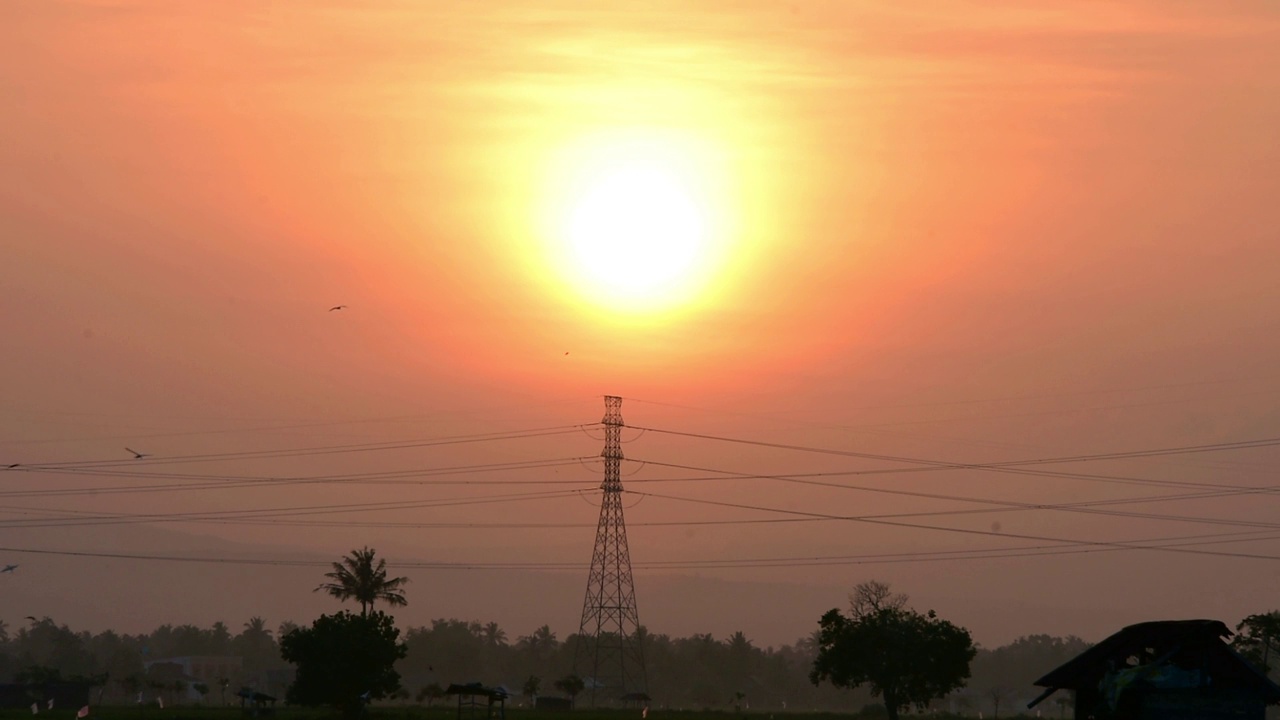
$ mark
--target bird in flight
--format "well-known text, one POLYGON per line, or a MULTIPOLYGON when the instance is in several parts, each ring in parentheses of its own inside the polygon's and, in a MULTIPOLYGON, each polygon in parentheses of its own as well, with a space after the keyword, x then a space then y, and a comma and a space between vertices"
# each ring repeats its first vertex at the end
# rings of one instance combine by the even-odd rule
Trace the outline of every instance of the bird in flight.
POLYGON ((12 573, 18 568, 18 564, 10 564, 1 569, 0 568, 0 573, 12 573))
POLYGON ((24 618, 30 620, 33 622, 38 622, 37 618, 33 616, 27 616, 24 618))
POLYGON ((336 305, 329 308, 329 312, 346 309, 349 307, 344 304, 342 305, 336 305))
POLYGON ((8 469, 14 469, 20 467, 21 463, 11 463, 13 464, 9 464, 5 467, 8 469))
POLYGON ((130 448, 126 447, 124 449, 134 455, 134 459, 141 459, 150 456, 149 454, 144 454, 130 448))

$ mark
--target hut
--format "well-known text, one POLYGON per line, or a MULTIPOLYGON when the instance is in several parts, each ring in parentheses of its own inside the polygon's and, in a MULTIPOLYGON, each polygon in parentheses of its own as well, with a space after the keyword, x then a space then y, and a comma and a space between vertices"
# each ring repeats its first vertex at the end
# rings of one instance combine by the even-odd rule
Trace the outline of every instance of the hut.
POLYGON ((1151 621, 1128 626, 1040 678, 1034 684, 1047 689, 1028 705, 1029 710, 1060 689, 1074 692, 1074 719, 1085 720, 1264 720, 1266 705, 1280 703, 1280 688, 1224 642, 1233 634, 1223 622, 1211 620, 1151 621))
POLYGON ((236 694, 240 699, 243 714, 255 717, 274 714, 277 698, 257 691, 248 687, 244 687, 236 694))
POLYGON ((501 687, 487 687, 478 682, 465 684, 450 684, 444 694, 458 697, 458 707, 457 714, 458 720, 482 718, 486 720, 505 720, 505 702, 509 695, 508 691, 501 687))

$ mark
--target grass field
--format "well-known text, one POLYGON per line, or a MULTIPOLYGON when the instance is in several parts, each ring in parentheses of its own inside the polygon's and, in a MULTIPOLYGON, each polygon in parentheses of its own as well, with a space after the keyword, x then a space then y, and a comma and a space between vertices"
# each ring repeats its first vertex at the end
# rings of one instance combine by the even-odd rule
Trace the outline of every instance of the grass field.
MULTIPOLYGON (((245 720, 252 717, 236 707, 181 706, 161 709, 149 706, 105 706, 93 708, 88 720, 245 720)), ((882 708, 871 706, 860 712, 840 713, 760 712, 656 709, 649 711, 648 720, 764 720, 783 716, 788 720, 875 720, 886 717, 882 708)), ((642 720, 639 709, 578 709, 570 711, 553 711, 507 708, 505 720, 642 720)), ((401 706, 371 707, 365 716, 366 720, 459 720, 459 712, 457 706, 437 704, 430 708, 415 705, 401 706)), ((267 720, 336 720, 341 717, 336 711, 320 708, 281 707, 274 714, 259 716, 267 720)), ((0 720, 75 720, 75 709, 42 712, 35 716, 27 709, 0 709, 0 720)), ((945 713, 925 713, 914 716, 933 718, 937 720, 959 720, 962 716, 945 713)), ((487 720, 483 710, 471 715, 464 709, 460 720, 487 720)), ((1002 717, 1011 718, 1018 715, 1002 713, 1002 717)))

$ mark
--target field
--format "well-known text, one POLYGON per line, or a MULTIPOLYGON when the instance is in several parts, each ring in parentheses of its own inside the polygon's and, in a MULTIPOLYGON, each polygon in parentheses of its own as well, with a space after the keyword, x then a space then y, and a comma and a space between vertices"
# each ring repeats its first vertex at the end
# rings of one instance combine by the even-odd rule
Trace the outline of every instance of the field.
MULTIPOLYGON (((183 706, 163 708, 148 706, 94 706, 88 720, 242 720, 252 717, 238 707, 183 706)), ((871 706, 860 712, 745 712, 698 710, 649 710, 649 720, 771 720, 775 717, 784 717, 788 720, 878 720, 886 717, 882 707, 871 706)), ((590 708, 558 712, 507 707, 506 720, 641 720, 640 710, 594 710, 590 708)), ((409 705, 371 707, 364 720, 458 720, 458 707, 452 705, 431 707, 409 705)), ((261 716, 268 720, 340 720, 339 712, 323 708, 281 707, 272 714, 261 716)), ((77 713, 72 710, 42 711, 36 718, 25 708, 4 708, 0 713, 0 720, 73 720, 77 713)), ((960 720, 963 716, 937 712, 928 712, 922 715, 938 720, 960 720)), ((472 715, 463 708, 461 720, 486 720, 483 708, 472 715)), ((1014 713, 1003 717, 1019 717, 1014 713)))
MULTIPOLYGON (((105 706, 93 708, 88 720, 243 720, 252 716, 234 707, 181 706, 162 709, 149 705, 144 707, 130 706, 105 706)), ((655 709, 649 712, 648 720, 766 720, 785 715, 786 720, 876 720, 887 717, 879 706, 871 706, 863 711, 846 713, 748 712, 655 709)), ((558 712, 507 708, 506 720, 641 720, 641 711, 637 709, 582 709, 558 712)), ((460 717, 457 706, 438 704, 430 708, 414 705, 369 708, 364 720, 456 720, 460 717)), ((260 716, 269 720, 337 720, 341 716, 333 710, 283 707, 268 715, 260 716)), ((28 709, 2 709, 0 713, 0 720, 75 720, 74 710, 57 710, 39 713, 34 719, 28 709)), ((939 720, 959 720, 960 716, 944 713, 926 713, 927 717, 939 720)), ((461 720, 485 720, 484 710, 471 714, 464 709, 461 720)))

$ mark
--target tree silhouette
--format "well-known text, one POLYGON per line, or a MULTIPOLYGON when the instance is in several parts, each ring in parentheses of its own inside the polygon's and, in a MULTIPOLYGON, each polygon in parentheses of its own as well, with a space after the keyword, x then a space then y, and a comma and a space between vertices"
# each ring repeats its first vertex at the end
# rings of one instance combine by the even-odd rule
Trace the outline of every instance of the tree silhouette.
POLYGON ((1246 616, 1235 628, 1236 634, 1231 643, 1233 648, 1264 673, 1269 673, 1275 662, 1275 649, 1280 640, 1280 610, 1246 616))
POLYGON ((539 692, 541 680, 539 677, 531 675, 526 680, 522 689, 524 694, 529 698, 531 707, 536 703, 537 696, 539 692))
MULTIPOLYGON (((899 711, 912 705, 923 709, 929 701, 942 697, 962 686, 970 674, 969 665, 976 652, 968 631, 938 617, 932 610, 924 614, 902 607, 905 599, 871 606, 859 616, 856 601, 852 618, 845 617, 836 608, 828 612, 819 620, 820 633, 818 651, 809 679, 816 686, 824 679, 837 687, 853 688, 867 683, 873 695, 882 697, 889 720, 897 720, 899 711)), ((888 588, 884 585, 880 600, 886 597, 888 588)))
POLYGON ((353 598, 361 604, 362 615, 367 616, 370 608, 378 601, 382 601, 393 607, 408 605, 402 587, 409 579, 405 577, 387 578, 386 559, 375 559, 375 550, 366 547, 361 550, 354 550, 340 562, 333 562, 333 571, 324 575, 332 581, 319 585, 315 591, 324 591, 342 602, 353 598))
POLYGON ((400 688, 400 677, 394 665, 406 656, 407 646, 399 641, 399 632, 390 616, 380 612, 357 616, 345 611, 332 616, 321 616, 309 627, 290 632, 281 643, 281 657, 297 666, 294 682, 288 689, 286 702, 306 706, 328 705, 341 711, 344 718, 351 720, 360 716, 367 701, 388 697, 400 688))
POLYGON ((1008 687, 1000 685, 995 685, 986 690, 987 697, 991 700, 993 709, 993 720, 998 720, 1001 703, 1012 694, 1012 689, 1008 687))
POLYGON ((575 702, 576 697, 585 687, 585 683, 580 677, 575 674, 570 674, 554 682, 554 687, 569 696, 571 707, 575 702))
POLYGON ((883 609, 900 609, 905 605, 908 598, 905 594, 897 593, 892 593, 889 585, 880 581, 870 580, 857 585, 849 597, 851 615, 855 620, 876 613, 883 609))
POLYGON ((250 672, 258 672, 267 668, 278 658, 278 649, 271 630, 267 628, 266 622, 263 618, 256 616, 245 623, 243 632, 234 639, 233 644, 245 661, 245 669, 250 672))
POLYGON ((507 645, 507 636, 505 631, 495 622, 489 622, 483 626, 482 631, 486 645, 490 647, 498 647, 507 645))
POLYGON ((429 709, 434 701, 445 696, 445 690, 439 683, 432 682, 419 690, 415 699, 420 703, 425 700, 429 709))

